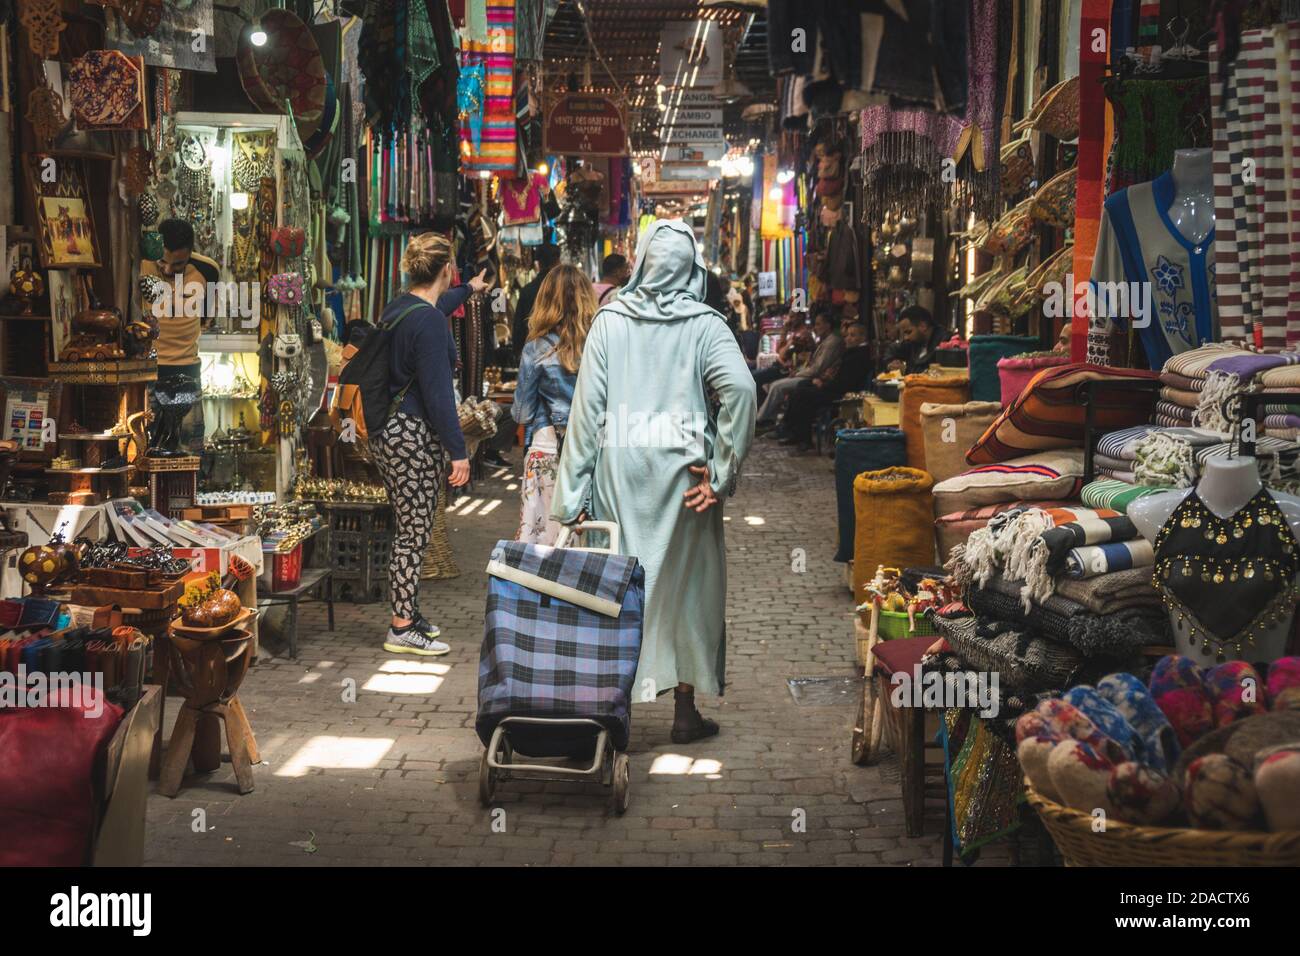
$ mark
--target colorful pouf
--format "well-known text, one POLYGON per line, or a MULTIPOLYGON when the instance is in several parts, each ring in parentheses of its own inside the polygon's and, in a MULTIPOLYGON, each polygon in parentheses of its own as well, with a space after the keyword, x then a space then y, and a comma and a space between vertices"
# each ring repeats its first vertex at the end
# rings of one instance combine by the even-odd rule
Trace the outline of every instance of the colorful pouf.
POLYGON ((1243 661, 1229 661, 1214 667, 1205 674, 1205 686, 1210 699, 1215 727, 1221 727, 1238 720, 1265 712, 1265 684, 1253 666, 1243 661))
POLYGON ((999 370, 999 360, 1040 348, 1038 338, 1006 335, 976 335, 971 337, 968 348, 971 394, 972 400, 994 402, 1002 402, 1002 389, 999 370))
POLYGON ((932 566, 935 558, 932 528, 933 508, 931 492, 934 482, 928 473, 912 468, 897 467, 860 474, 854 479, 855 533, 853 578, 855 600, 863 600, 863 585, 874 577, 878 566, 899 568, 932 566))
POLYGON ((1255 760, 1254 781, 1256 791, 1268 828, 1273 831, 1300 830, 1300 742, 1268 749, 1257 755, 1255 760))
POLYGON ((1199 758, 1191 763, 1187 769, 1184 790, 1184 805, 1192 826, 1209 829, 1241 830, 1254 828, 1261 811, 1259 798, 1250 772, 1226 754, 1214 753, 1199 758))
POLYGON ((907 462, 909 467, 926 470, 925 445, 920 416, 922 406, 929 404, 953 405, 964 404, 970 400, 970 381, 964 372, 960 374, 936 375, 925 373, 906 376, 900 400, 900 426, 906 438, 907 462))
POLYGON ((1016 400, 1037 372, 1044 368, 1068 364, 1069 356, 1058 353, 1032 353, 1001 358, 997 362, 997 370, 1000 386, 1000 398, 1002 406, 1008 406, 1016 400))
POLYGON ((1268 705, 1270 710, 1300 710, 1300 657, 1286 657, 1273 662, 1269 667, 1267 681, 1268 705))
POLYGON ((920 407, 920 420, 926 465, 925 469, 939 482, 970 470, 965 458, 967 451, 980 437, 1002 410, 997 402, 972 401, 962 404, 925 404, 920 407))
POLYGON ((1159 824, 1174 814, 1179 806, 1181 798, 1180 790, 1173 780, 1165 774, 1135 762, 1129 761, 1116 766, 1111 773, 1107 786, 1107 796, 1122 820, 1133 823, 1151 825, 1159 824))
POLYGON ((1097 693, 1114 706, 1144 741, 1147 765, 1165 774, 1173 768, 1181 751, 1175 732, 1148 689, 1139 678, 1129 673, 1116 673, 1103 678, 1096 686, 1097 693))
POLYGON ((1149 683, 1149 688, 1155 701, 1174 729, 1182 747, 1187 747, 1214 728, 1214 718, 1210 697, 1205 687, 1203 670, 1189 658, 1179 655, 1167 655, 1155 664, 1149 683))
POLYGON ((896 427, 842 429, 836 433, 835 464, 838 517, 838 548, 834 560, 838 562, 853 561, 855 534, 854 479, 862 473, 906 465, 906 452, 903 433, 896 427))

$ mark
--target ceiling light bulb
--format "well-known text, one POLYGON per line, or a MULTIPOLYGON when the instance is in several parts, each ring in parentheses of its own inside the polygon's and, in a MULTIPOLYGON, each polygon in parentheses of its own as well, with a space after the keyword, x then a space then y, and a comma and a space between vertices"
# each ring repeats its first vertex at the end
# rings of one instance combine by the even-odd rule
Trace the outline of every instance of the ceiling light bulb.
POLYGON ((785 184, 791 181, 794 177, 794 172, 787 169, 781 169, 777 175, 777 182, 781 184, 785 184))
POLYGON ((778 186, 774 186, 769 192, 769 199, 776 201, 780 201, 783 197, 783 190, 778 186))
POLYGON ((549 167, 547 163, 543 162, 537 166, 537 172, 543 175, 549 174, 549 167))
POLYGON ((252 45, 259 47, 265 46, 268 40, 268 36, 264 29, 259 25, 254 26, 249 38, 252 45))

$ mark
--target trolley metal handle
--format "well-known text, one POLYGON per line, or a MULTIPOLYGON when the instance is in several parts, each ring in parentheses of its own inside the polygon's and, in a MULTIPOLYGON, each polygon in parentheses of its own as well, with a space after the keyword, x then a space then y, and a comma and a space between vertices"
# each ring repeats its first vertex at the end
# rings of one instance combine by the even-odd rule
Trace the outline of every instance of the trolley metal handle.
POLYGON ((598 530, 605 531, 609 536, 609 548, 580 547, 574 549, 596 552, 619 553, 619 527, 616 522, 600 521, 587 521, 573 526, 563 526, 554 546, 558 548, 570 547, 569 542, 573 536, 587 530, 598 530))

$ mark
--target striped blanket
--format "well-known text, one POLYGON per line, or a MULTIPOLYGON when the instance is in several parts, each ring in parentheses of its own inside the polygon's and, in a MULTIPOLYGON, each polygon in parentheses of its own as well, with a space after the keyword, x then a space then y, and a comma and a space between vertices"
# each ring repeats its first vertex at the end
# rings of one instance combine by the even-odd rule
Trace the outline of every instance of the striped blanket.
POLYGON ((1151 543, 1139 537, 1135 540, 1108 543, 1075 548, 1067 555, 1065 573, 1070 578, 1089 578, 1104 574, 1136 568, 1154 566, 1154 553, 1151 543))
POLYGON ((1114 480, 1100 479, 1085 485, 1081 494, 1083 503, 1090 508, 1099 509, 1110 509, 1125 513, 1131 503, 1139 498, 1166 491, 1166 489, 1141 486, 1114 480))
POLYGON ((486 102, 483 107, 480 146, 476 148, 470 121, 462 122, 460 130, 462 169, 464 173, 490 172, 514 174, 517 163, 516 121, 513 87, 515 0, 486 0, 487 42, 481 42, 470 38, 475 31, 467 31, 462 38, 462 69, 482 64, 486 70, 485 85, 486 102))

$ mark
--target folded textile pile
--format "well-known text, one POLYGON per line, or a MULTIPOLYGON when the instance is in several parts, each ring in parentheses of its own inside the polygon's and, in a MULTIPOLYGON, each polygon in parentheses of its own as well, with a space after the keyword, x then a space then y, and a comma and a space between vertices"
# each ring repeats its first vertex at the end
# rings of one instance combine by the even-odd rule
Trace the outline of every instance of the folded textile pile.
POLYGON ((1114 510, 1083 508, 1021 508, 998 514, 983 528, 972 533, 963 548, 954 551, 970 580, 983 587, 999 571, 1010 579, 1024 582, 1020 595, 1026 612, 1033 600, 1042 603, 1054 592, 1056 579, 1062 575, 1080 579, 1154 564, 1154 554, 1150 543, 1141 538, 1131 520, 1114 510))
POLYGON ((1088 604, 1066 596, 1059 590, 1041 603, 1031 603, 1027 611, 1020 599, 1020 584, 999 576, 991 579, 985 587, 967 589, 966 604, 982 619, 995 619, 1026 627, 1053 641, 1069 645, 1088 658, 1100 657, 1126 659, 1138 654, 1144 646, 1169 644, 1168 619, 1161 606, 1158 592, 1151 585, 1149 573, 1141 570, 1111 574, 1072 583, 1085 586, 1073 592, 1087 598, 1088 604), (1088 588, 1087 583, 1139 574, 1141 590, 1122 584, 1088 588), (1120 595, 1112 600, 1101 599, 1102 592, 1120 595))
POLYGON ((1063 688, 1071 685, 1084 663, 1083 656, 1070 646, 1034 634, 1009 622, 979 617, 947 617, 936 614, 932 618, 936 627, 955 653, 969 668, 987 673, 998 673, 1000 682, 1025 691, 1037 691, 1063 688))
POLYGON ((1093 468, 1098 474, 1132 484, 1157 484, 1187 487, 1195 477, 1190 449, 1223 441, 1224 436, 1216 432, 1186 426, 1154 424, 1144 424, 1107 433, 1098 441, 1093 468))
POLYGON ((1111 478, 1102 478, 1085 485, 1081 492, 1081 500, 1086 507, 1097 509, 1111 509, 1121 512, 1126 512, 1127 508, 1133 501, 1146 496, 1165 492, 1169 489, 1162 487, 1149 487, 1111 478))
POLYGON ((1283 388, 1282 383, 1300 379, 1282 370, 1300 364, 1300 353, 1292 352, 1265 353, 1252 351, 1224 343, 1213 343, 1170 357, 1161 372, 1162 390, 1156 409, 1156 419, 1159 424, 1187 422, 1227 433, 1231 425, 1224 414, 1224 405, 1229 398, 1260 388, 1283 388), (1271 374, 1272 387, 1264 376, 1271 374))

